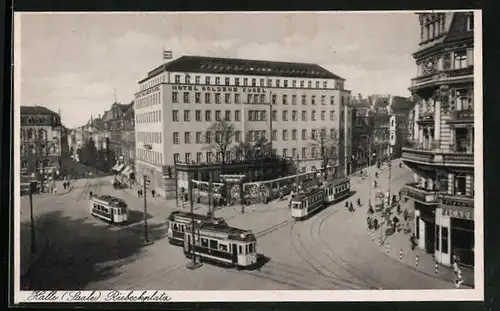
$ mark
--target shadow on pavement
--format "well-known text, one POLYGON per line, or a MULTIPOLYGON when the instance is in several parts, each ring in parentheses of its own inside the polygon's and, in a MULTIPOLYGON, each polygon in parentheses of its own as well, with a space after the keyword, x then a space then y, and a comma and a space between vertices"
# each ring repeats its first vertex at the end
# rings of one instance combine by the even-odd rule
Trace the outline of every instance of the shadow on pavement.
MULTIPOLYGON (((144 219, 144 212, 142 211, 134 210, 130 210, 129 208, 128 213, 128 220, 126 224, 127 225, 131 225, 136 224, 143 221, 144 219)), ((148 213, 146 218, 149 220, 150 219, 154 217, 152 215, 148 213)))
MULTIPOLYGON (((48 249, 39 261, 21 280, 21 288, 25 290, 70 290, 83 289, 90 283, 105 280, 120 274, 116 269, 135 260, 141 255, 144 244, 144 237, 141 230, 129 230, 125 228, 121 230, 110 230, 109 226, 89 222, 85 219, 76 219, 64 216, 60 211, 40 215, 36 220, 36 227, 44 232, 49 241, 48 249)), ((150 241, 154 242, 165 237, 165 229, 163 224, 151 224, 148 231, 150 241)), ((29 225, 22 224, 21 230, 29 230, 29 225)), ((23 237, 29 237, 29 232, 21 235, 23 237)), ((23 243, 29 243, 29 239, 23 243)))
POLYGON ((263 255, 265 254, 258 253, 257 256, 257 261, 256 265, 255 265, 250 269, 248 270, 258 270, 260 269, 268 263, 271 259, 270 257, 263 255))

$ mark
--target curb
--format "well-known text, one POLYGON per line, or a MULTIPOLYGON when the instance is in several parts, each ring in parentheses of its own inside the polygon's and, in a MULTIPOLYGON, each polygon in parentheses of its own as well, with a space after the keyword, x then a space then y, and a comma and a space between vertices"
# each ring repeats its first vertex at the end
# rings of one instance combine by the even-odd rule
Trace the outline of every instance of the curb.
POLYGON ((49 247, 50 243, 46 235, 43 231, 39 229, 34 229, 39 233, 38 238, 42 237, 44 241, 43 246, 43 250, 37 252, 37 257, 36 255, 35 259, 30 260, 28 267, 23 274, 21 271, 20 276, 22 277, 26 277, 31 271, 40 261, 44 256, 49 247))

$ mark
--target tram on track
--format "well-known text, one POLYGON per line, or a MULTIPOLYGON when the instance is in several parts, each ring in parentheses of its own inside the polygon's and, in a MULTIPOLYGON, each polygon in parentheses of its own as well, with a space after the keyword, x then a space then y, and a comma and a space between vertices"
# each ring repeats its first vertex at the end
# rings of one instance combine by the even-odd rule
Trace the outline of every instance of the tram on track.
POLYGON ((170 244, 182 246, 184 242, 184 234, 186 231, 187 226, 191 225, 193 217, 195 224, 213 223, 222 226, 227 226, 227 224, 223 218, 212 218, 208 216, 199 214, 180 211, 173 211, 169 216, 166 223, 167 231, 167 235, 170 244))
POLYGON ((341 178, 335 180, 329 181, 319 187, 314 187, 310 188, 304 192, 300 192, 291 199, 291 215, 293 219, 300 220, 305 219, 313 213, 333 203, 335 203, 344 199, 351 195, 350 180, 347 178, 341 178))
POLYGON ((235 267, 239 269, 247 269, 251 268, 257 264, 257 253, 256 249, 257 241, 255 236, 250 230, 246 230, 213 223, 203 223, 195 226, 195 238, 193 239, 193 234, 191 226, 187 226, 187 229, 184 234, 184 253, 187 258, 192 258, 193 254, 193 245, 192 241, 195 240, 194 247, 194 252, 195 256, 205 262, 213 262, 228 267, 235 267))
POLYGON ((108 195, 97 195, 90 198, 90 212, 92 216, 99 218, 109 223, 116 224, 122 224, 127 223, 128 219, 128 210, 127 205, 124 200, 108 195))

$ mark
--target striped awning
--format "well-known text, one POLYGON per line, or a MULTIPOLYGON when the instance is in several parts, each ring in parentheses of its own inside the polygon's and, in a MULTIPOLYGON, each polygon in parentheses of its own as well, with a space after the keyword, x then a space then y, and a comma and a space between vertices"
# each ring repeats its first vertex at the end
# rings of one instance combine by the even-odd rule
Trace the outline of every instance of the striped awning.
POLYGON ((118 167, 114 168, 115 171, 119 172, 126 166, 123 164, 119 164, 118 167))

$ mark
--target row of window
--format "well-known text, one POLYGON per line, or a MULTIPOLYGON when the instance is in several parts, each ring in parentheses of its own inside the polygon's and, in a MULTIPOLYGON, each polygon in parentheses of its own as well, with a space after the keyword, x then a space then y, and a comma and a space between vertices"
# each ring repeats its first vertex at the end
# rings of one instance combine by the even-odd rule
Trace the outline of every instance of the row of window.
POLYGON ((162 119, 161 116, 161 110, 154 110, 156 111, 152 111, 141 113, 136 114, 136 123, 160 123, 162 119))
MULTIPOLYGON (((299 84, 297 80, 290 80, 286 79, 282 80, 278 79, 275 79, 273 84, 273 79, 269 79, 259 78, 259 85, 257 85, 257 78, 250 78, 228 77, 224 77, 224 85, 229 86, 251 86, 270 87, 297 88, 297 84, 301 88, 305 88, 305 81, 300 79, 299 84)), ((328 86, 328 81, 315 81, 314 85, 312 81, 307 81, 307 88, 313 88, 313 86, 318 89, 322 86, 325 90, 328 86)), ((181 75, 175 75, 175 83, 178 84, 182 83, 187 84, 192 84, 191 76, 186 74, 184 77, 183 81, 181 81, 181 75)), ((210 76, 206 76, 204 83, 206 85, 212 85, 212 80, 210 76)), ((194 84, 201 84, 201 76, 195 76, 194 84)), ((215 85, 221 85, 221 77, 215 77, 215 85)), ((341 83, 336 81, 335 88, 341 88, 341 83)))
POLYGON ((140 141, 146 143, 150 143, 161 144, 162 142, 162 133, 160 132, 136 132, 136 137, 137 141, 140 141))
MULTIPOLYGON (((229 104, 233 103, 237 104, 241 104, 241 94, 223 93, 214 93, 214 104, 222 104, 222 95, 224 95, 224 103, 229 104)), ((247 98, 246 103, 265 103, 266 99, 265 94, 247 94, 247 98)), ((191 92, 183 92, 183 103, 191 103, 191 92)), ((212 104, 212 93, 204 93, 204 104, 212 104)), ((287 94, 283 94, 281 97, 281 103, 284 105, 289 105, 290 100, 287 94)), ((172 92, 172 103, 179 103, 179 92, 172 92)), ((201 104, 201 92, 195 92, 194 102, 197 104, 201 104)), ((320 95, 320 101, 321 105, 327 105, 327 95, 320 95)), ((307 95, 301 95, 301 105, 308 105, 307 95)), ((293 105, 297 105, 297 95, 291 95, 291 104, 293 105)), ((272 104, 278 105, 277 94, 272 94, 272 104)), ((311 100, 310 98, 311 105, 317 105, 316 95, 311 95, 311 100)), ((335 105, 335 96, 330 96, 330 105, 335 105)), ((344 102, 344 97, 342 97, 342 102, 344 102)))
MULTIPOLYGON (((248 121, 267 121, 267 110, 248 110, 248 121)), ((212 122, 212 110, 205 110, 203 119, 202 110, 195 110, 195 121, 200 122, 212 122)), ((223 110, 215 110, 215 121, 222 121, 220 120, 232 121, 232 115, 231 110, 225 110, 223 115, 223 110)), ((180 122, 180 110, 172 110, 172 122, 180 122)), ((190 122, 192 119, 191 115, 191 110, 183 110, 183 118, 184 122, 190 122)), ((289 110, 283 110, 281 113, 281 121, 289 121, 289 110)), ((241 122, 241 110, 234 110, 234 122, 241 122)), ((290 121, 298 121, 299 111, 293 110, 291 113, 290 121)), ((301 121, 308 121, 308 111, 304 110, 301 113, 301 121)), ((311 121, 317 121, 317 110, 312 110, 310 114, 311 121)), ((326 121, 327 117, 327 111, 323 110, 320 113, 320 121, 326 121)), ((329 110, 329 118, 331 122, 335 120, 335 110, 329 110)), ((278 121, 278 112, 274 109, 272 112, 272 121, 278 121)))
MULTIPOLYGON (((221 161, 222 157, 222 152, 215 152, 206 151, 205 154, 205 159, 203 156, 203 152, 197 152, 194 159, 191 152, 184 153, 184 157, 183 161, 187 163, 195 162, 198 163, 221 161)), ((303 147, 300 154, 302 159, 308 159, 308 150, 310 150, 310 154, 312 159, 320 157, 319 151, 317 147, 313 147, 309 148, 303 147)), ((282 157, 290 157, 297 158, 299 155, 298 148, 282 148, 282 157), (291 153, 288 152, 291 151, 291 153)), ((243 154, 239 153, 234 153, 227 150, 225 158, 226 161, 243 159, 243 154)), ((179 153, 174 153, 173 157, 175 162, 179 162, 181 161, 179 153)))
POLYGON ((160 92, 156 92, 135 100, 135 106, 136 110, 142 108, 149 107, 155 105, 159 105, 161 102, 160 92))
MULTIPOLYGON (((214 140, 214 132, 210 131, 204 132, 199 131, 195 133, 195 144, 211 144, 214 140)), ((301 129, 301 140, 306 140, 310 139, 314 140, 318 139, 321 135, 325 136, 327 134, 325 129, 320 131, 316 129, 312 129, 308 137, 306 129, 301 129)), ((298 129, 286 130, 281 130, 281 137, 282 141, 294 140, 298 140, 298 129), (291 138, 289 135, 291 132, 291 138)), ((260 130, 255 131, 249 131, 247 135, 249 141, 257 141, 262 138, 266 138, 266 131, 260 130)), ((184 144, 192 144, 192 132, 184 132, 184 144)), ((180 132, 173 132, 173 144, 180 144, 180 132)), ((237 143, 242 141, 242 135, 241 131, 234 131, 234 139, 237 143)), ((278 141, 278 130, 272 130, 272 141, 278 141)), ((221 132, 215 132, 215 141, 219 141, 222 134, 221 132)), ((334 137, 335 133, 335 129, 330 129, 330 136, 334 137)))
POLYGON ((162 157, 162 153, 152 150, 148 150, 140 148, 139 149, 138 147, 136 156, 138 160, 139 160, 150 163, 156 165, 163 165, 162 157))
POLYGON ((162 75, 143 83, 140 85, 140 89, 141 91, 147 89, 148 89, 161 83, 164 83, 165 81, 165 75, 162 75))

